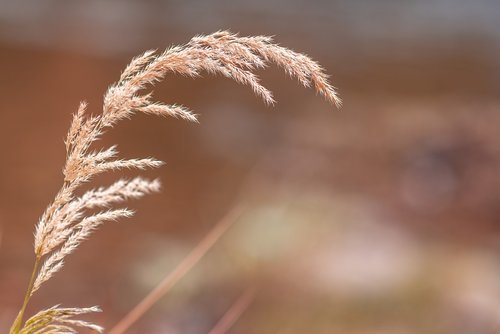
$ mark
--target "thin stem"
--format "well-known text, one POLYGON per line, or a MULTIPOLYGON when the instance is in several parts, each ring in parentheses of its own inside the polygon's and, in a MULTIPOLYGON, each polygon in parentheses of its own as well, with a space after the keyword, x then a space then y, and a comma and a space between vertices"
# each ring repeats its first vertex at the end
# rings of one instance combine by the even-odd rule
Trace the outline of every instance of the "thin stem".
POLYGON ((234 208, 222 218, 202 240, 167 277, 161 282, 138 304, 122 319, 107 333, 110 334, 122 334, 127 330, 140 318, 164 295, 183 277, 188 273, 191 269, 208 251, 220 238, 224 233, 237 219, 241 214, 243 206, 239 205, 234 208))
POLYGON ((216 324, 208 334, 225 334, 229 330, 245 311, 249 307, 253 300, 255 295, 255 286, 251 286, 246 289, 216 324))
POLYGON ((41 258, 37 255, 34 265, 30 280, 28 286, 27 290, 25 295, 23 304, 11 328, 9 333, 12 334, 18 334, 20 330, 22 324, 24 313, 29 301, 33 291, 34 283, 40 262, 41 258))

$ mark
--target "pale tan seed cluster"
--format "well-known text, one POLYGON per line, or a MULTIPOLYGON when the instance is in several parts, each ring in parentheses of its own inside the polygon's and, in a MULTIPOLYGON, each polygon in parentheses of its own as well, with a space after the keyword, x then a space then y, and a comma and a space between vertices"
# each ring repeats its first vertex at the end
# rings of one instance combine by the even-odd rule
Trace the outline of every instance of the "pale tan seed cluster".
POLYGON ((139 112, 161 116, 171 116, 197 122, 196 115, 183 106, 168 105, 152 101, 152 93, 144 93, 145 89, 164 78, 169 73, 193 77, 199 76, 203 72, 219 74, 251 87, 254 92, 268 104, 274 104, 272 93, 260 84, 259 79, 253 71, 273 63, 284 69, 287 74, 298 79, 302 85, 313 88, 331 103, 340 106, 341 102, 320 66, 308 57, 273 43, 271 37, 241 37, 226 31, 220 31, 210 35, 194 37, 190 42, 182 46, 171 47, 161 54, 149 51, 132 60, 123 72, 118 82, 110 87, 105 95, 102 113, 94 117, 86 114, 87 105, 82 103, 73 118, 66 140, 67 159, 64 168, 64 184, 44 213, 36 227, 34 246, 36 261, 33 278, 28 289, 26 300, 10 333, 71 333, 73 324, 101 331, 97 326, 68 318, 72 316, 97 311, 97 308, 83 308, 65 309, 56 307, 41 312, 29 319, 21 330, 24 310, 29 299, 42 285, 63 267, 65 257, 71 253, 103 223, 130 216, 134 213, 127 208, 111 209, 112 205, 121 203, 129 199, 134 199, 159 190, 161 184, 156 180, 149 180, 138 177, 131 180, 121 180, 108 187, 88 191, 81 196, 75 196, 75 190, 98 174, 111 170, 156 168, 162 165, 161 161, 151 158, 122 160, 118 158, 115 146, 95 152, 90 148, 106 131, 118 122, 139 112))
POLYGON ((22 334, 45 333, 64 334, 76 333, 77 332, 74 327, 83 327, 101 333, 105 330, 102 327, 88 322, 72 319, 72 317, 90 313, 101 312, 101 311, 98 307, 82 308, 61 308, 56 306, 51 308, 41 311, 29 319, 19 333, 22 334))

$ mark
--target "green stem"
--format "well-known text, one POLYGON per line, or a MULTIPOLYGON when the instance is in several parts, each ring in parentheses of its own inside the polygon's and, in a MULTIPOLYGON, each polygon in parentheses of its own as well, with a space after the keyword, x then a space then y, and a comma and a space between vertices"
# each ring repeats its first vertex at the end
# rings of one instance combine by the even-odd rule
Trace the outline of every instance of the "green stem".
POLYGON ((9 334, 18 334, 21 328, 22 323, 25 310, 27 306, 32 293, 36 276, 40 262, 40 257, 37 256, 34 265, 33 269, 27 290, 25 295, 24 300, 22 307, 17 316, 14 322, 11 327, 9 334))

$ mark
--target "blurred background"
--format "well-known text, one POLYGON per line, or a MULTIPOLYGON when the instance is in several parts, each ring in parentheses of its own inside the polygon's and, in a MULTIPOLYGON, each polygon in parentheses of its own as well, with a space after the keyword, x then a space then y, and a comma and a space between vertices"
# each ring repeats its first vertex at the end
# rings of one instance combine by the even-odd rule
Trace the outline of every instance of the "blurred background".
POLYGON ((53 305, 76 306, 100 305, 105 313, 87 318, 110 328, 170 272, 230 209, 244 202, 245 212, 200 263, 128 332, 133 333, 207 333, 247 286, 257 285, 256 299, 229 332, 234 333, 373 333, 396 334, 419 333, 497 333, 500 326, 500 131, 500 2, 491 0, 355 1, 316 0, 192 1, 50 1, 2 0, 0 6, 0 329, 6 333, 21 303, 33 262, 32 242, 34 225, 61 185, 65 154, 63 139, 80 100, 88 100, 91 112, 100 113, 103 94, 132 57, 148 49, 160 49, 187 42, 193 35, 227 29, 245 35, 274 35, 277 43, 308 54, 327 68, 345 103, 340 112, 274 67, 260 72, 264 84, 274 92, 278 103, 275 108, 266 107, 250 90, 226 79, 206 76, 195 80, 170 76, 154 89, 158 101, 184 104, 200 114, 200 125, 139 115, 108 132, 101 145, 117 144, 123 158, 153 156, 168 162, 162 169, 143 173, 117 173, 98 178, 91 185, 105 185, 120 177, 142 174, 163 180, 163 193, 127 204, 138 212, 131 220, 105 226, 68 259, 66 267, 35 295, 27 311, 31 313, 53 305))

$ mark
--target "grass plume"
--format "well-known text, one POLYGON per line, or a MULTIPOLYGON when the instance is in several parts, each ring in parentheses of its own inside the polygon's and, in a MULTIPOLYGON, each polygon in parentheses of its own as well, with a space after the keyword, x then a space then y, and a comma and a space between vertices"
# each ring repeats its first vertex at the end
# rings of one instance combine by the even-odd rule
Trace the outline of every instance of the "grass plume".
POLYGON ((104 223, 132 216, 133 212, 126 208, 112 208, 130 199, 137 199, 160 189, 159 181, 137 177, 131 180, 120 180, 109 186, 88 191, 79 197, 75 195, 76 190, 99 174, 113 170, 157 168, 164 163, 153 158, 130 159, 126 160, 118 158, 116 146, 95 151, 90 148, 104 133, 118 122, 129 118, 137 112, 165 117, 170 116, 196 122, 196 115, 184 106, 163 104, 152 100, 152 93, 146 90, 170 73, 193 77, 200 76, 203 72, 222 75, 251 88, 267 105, 275 102, 272 93, 261 84, 254 71, 274 63, 305 86, 313 88, 329 102, 339 107, 341 101, 320 65, 306 56, 275 44, 270 37, 261 36, 251 37, 241 37, 226 31, 220 31, 209 35, 198 35, 186 44, 169 48, 163 52, 148 51, 132 60, 122 73, 118 82, 110 86, 104 97, 102 113, 95 115, 87 114, 87 103, 81 103, 73 118, 65 141, 66 151, 66 160, 63 171, 63 183, 55 198, 42 215, 35 229, 34 244, 35 263, 22 306, 10 330, 10 334, 29 333, 75 333, 75 327, 86 327, 98 332, 102 331, 101 327, 71 317, 99 311, 97 307, 85 308, 60 308, 56 306, 40 312, 23 323, 24 313, 31 297, 47 281, 63 268, 66 257, 77 249, 81 243, 104 223))

